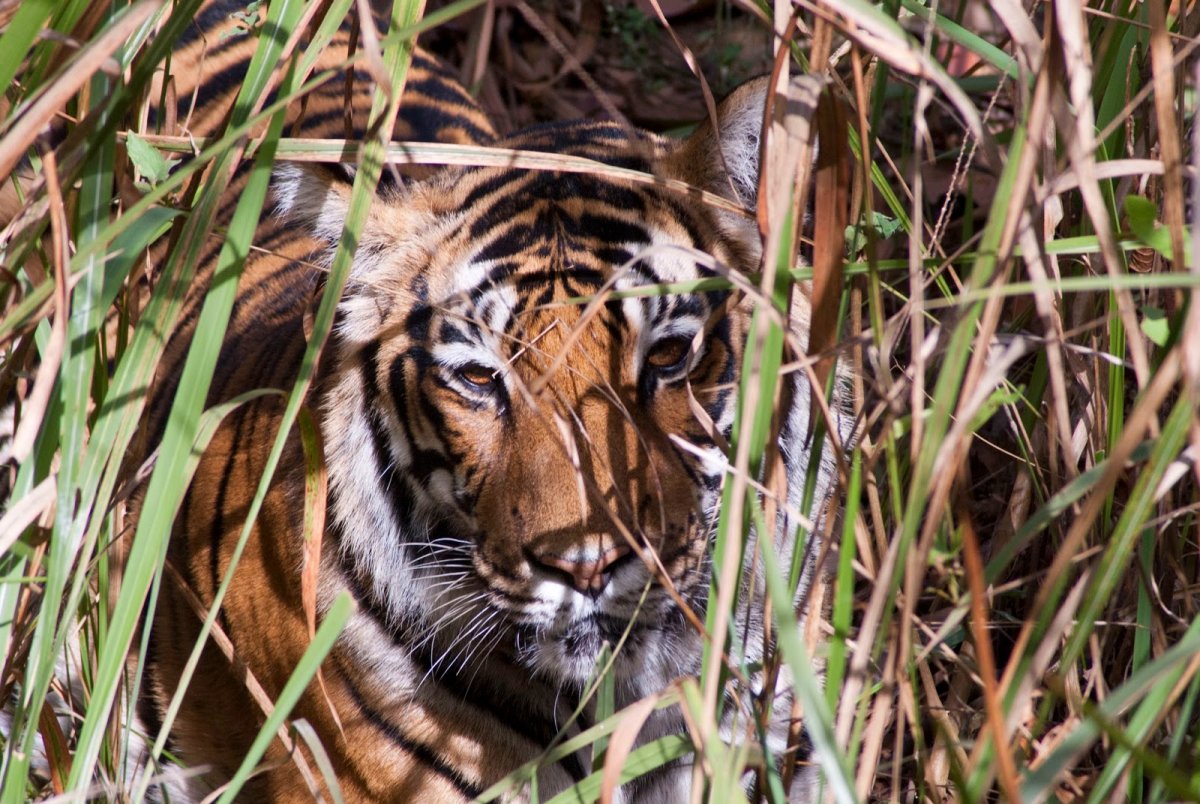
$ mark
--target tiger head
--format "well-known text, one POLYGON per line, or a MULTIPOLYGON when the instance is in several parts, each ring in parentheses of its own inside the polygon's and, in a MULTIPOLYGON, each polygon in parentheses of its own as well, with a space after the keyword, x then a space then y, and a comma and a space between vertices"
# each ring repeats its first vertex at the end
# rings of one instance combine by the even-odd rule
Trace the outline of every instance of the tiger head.
MULTIPOLYGON (((730 290, 695 292, 687 284, 717 275, 717 265, 742 273, 757 270, 762 248, 753 218, 704 204, 672 187, 622 178, 618 170, 596 173, 476 167, 446 169, 422 181, 392 185, 375 200, 339 310, 322 400, 330 479, 331 520, 342 569, 409 644, 435 645, 439 671, 459 671, 487 655, 500 656, 558 684, 581 683, 592 672, 602 644, 624 642, 615 664, 618 681, 649 686, 698 669, 699 639, 684 606, 702 619, 709 582, 708 556, 727 459, 719 445, 730 436, 749 310, 730 290)), ((543 126, 518 133, 497 144, 503 147, 580 156, 709 190, 748 207, 754 203, 765 80, 744 86, 721 106, 716 126, 704 125, 686 141, 675 141, 603 122, 543 126)), ((280 212, 334 244, 345 220, 350 185, 325 171, 288 168, 276 178, 280 212)), ((807 390, 796 381, 783 445, 793 463, 802 463, 802 449, 787 449, 807 428, 807 390)))

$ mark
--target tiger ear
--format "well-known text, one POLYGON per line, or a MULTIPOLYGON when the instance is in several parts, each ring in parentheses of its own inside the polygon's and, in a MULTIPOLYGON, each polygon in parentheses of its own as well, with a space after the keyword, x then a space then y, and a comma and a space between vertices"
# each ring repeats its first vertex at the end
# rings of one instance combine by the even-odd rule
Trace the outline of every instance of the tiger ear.
MULTIPOLYGON (((313 237, 333 247, 340 241, 349 211, 354 172, 351 166, 339 164, 287 163, 275 170, 272 183, 276 213, 313 237)), ((390 197, 394 192, 376 196, 359 237, 358 254, 367 254, 384 250, 398 243, 409 228, 403 206, 390 197)), ((356 259, 355 273, 361 261, 356 259)))
MULTIPOLYGON (((769 77, 763 76, 741 85, 718 106, 715 127, 712 119, 705 120, 673 155, 674 173, 688 183, 726 198, 752 210, 756 207, 758 191, 761 136, 769 77)), ((728 212, 717 212, 718 223, 725 233, 743 244, 752 256, 757 257, 762 250, 756 220, 728 212)))

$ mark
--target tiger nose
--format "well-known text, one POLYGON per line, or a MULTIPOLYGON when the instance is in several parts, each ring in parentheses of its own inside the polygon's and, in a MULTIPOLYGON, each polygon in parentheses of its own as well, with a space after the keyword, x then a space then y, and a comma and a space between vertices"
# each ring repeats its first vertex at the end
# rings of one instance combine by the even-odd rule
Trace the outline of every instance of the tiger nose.
POLYGON ((628 545, 616 545, 595 558, 584 558, 580 556, 565 556, 547 552, 531 556, 534 562, 560 576, 565 575, 571 587, 583 594, 596 599, 607 585, 612 576, 613 566, 632 553, 628 545))

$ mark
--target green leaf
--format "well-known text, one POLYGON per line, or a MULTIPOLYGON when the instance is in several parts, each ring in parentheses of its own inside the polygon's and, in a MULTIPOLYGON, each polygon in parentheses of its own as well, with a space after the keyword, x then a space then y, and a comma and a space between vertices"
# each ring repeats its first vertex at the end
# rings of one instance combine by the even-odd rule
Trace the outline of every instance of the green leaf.
POLYGON ((1094 566, 1083 600, 1076 615, 1077 627, 1072 631, 1062 652, 1063 666, 1069 666, 1082 654, 1102 610, 1112 598, 1113 591, 1129 566, 1129 557, 1135 541, 1154 513, 1156 489, 1162 477, 1187 442, 1194 419, 1194 406, 1187 395, 1177 400, 1171 413, 1164 423, 1148 463, 1137 475, 1137 479, 1115 526, 1107 536, 1104 554, 1094 566))
MULTIPOLYGON (((526 784, 536 785, 538 768, 550 765, 584 748, 610 736, 625 717, 626 711, 621 711, 570 738, 549 748, 541 754, 513 771, 484 791, 474 800, 475 804, 484 804, 501 799, 515 792, 517 788, 526 784)), ((678 690, 669 688, 654 706, 656 711, 679 705, 680 701, 678 690)))
MULTIPOLYGON (((794 590, 788 588, 779 560, 770 541, 761 539, 756 542, 762 564, 763 574, 775 621, 777 639, 785 661, 793 673, 793 694, 803 705, 806 732, 813 744, 813 759, 823 771, 824 788, 829 798, 841 804, 856 804, 858 798, 854 789, 853 774, 845 754, 839 749, 834 729, 834 716, 825 699, 812 657, 804 644, 794 611, 794 590)), ((759 532, 769 532, 759 512, 758 524, 759 532)))
POLYGON ((332 800, 333 804, 344 804, 344 797, 331 759, 315 730, 307 720, 299 719, 291 723, 292 730, 299 736, 312 755, 332 800))
POLYGON ((865 224, 852 224, 846 227, 845 236, 848 253, 855 254, 861 251, 865 246, 867 241, 866 232, 867 227, 873 230, 877 238, 885 240, 903 229, 904 223, 898 218, 892 217, 880 212, 872 212, 870 221, 865 224))
MULTIPOLYGON (((99 653, 92 703, 82 725, 68 787, 76 790, 90 778, 100 752, 104 726, 115 698, 120 673, 154 576, 164 560, 167 536, 190 479, 187 456, 199 422, 201 405, 207 394, 232 304, 237 280, 265 199, 273 148, 282 131, 282 112, 273 120, 252 177, 242 194, 218 259, 212 288, 204 303, 162 437, 159 455, 145 493, 157 504, 144 510, 135 529, 123 584, 113 611, 111 636, 99 653)), ((233 152, 225 153, 207 181, 163 273, 174 279, 160 282, 158 288, 171 287, 162 312, 169 315, 167 330, 182 300, 188 273, 208 235, 230 173, 224 167, 235 158, 233 152)), ((254 53, 233 113, 232 125, 244 122, 254 97, 266 94, 270 71, 284 45, 265 39, 254 53)), ((272 8, 275 24, 292 25, 299 14, 299 3, 282 2, 272 8)), ((133 356, 127 353, 124 363, 133 356)))
POLYGON ((112 241, 111 254, 104 263, 104 280, 100 309, 106 310, 112 304, 133 268, 135 262, 150 245, 167 232, 172 221, 179 215, 179 211, 160 206, 151 206, 142 213, 132 225, 112 241))
MULTIPOLYGON (((1096 465, 1061 488, 1023 524, 1013 538, 999 549, 989 562, 985 571, 985 578, 989 584, 996 583, 1010 563, 1029 542, 1033 537, 1043 530, 1089 492, 1100 480, 1108 468, 1101 458, 1096 465)), ((1154 442, 1147 441, 1135 448, 1128 460, 1133 464, 1140 464, 1150 457, 1154 442)))
MULTIPOLYGON (((595 663, 595 671, 586 688, 591 688, 593 684, 598 684, 594 719, 598 722, 614 715, 616 702, 615 673, 607 672, 613 658, 612 647, 606 643, 602 646, 595 663)), ((608 743, 608 736, 600 736, 592 746, 592 767, 603 767, 605 754, 608 743)))
POLYGON ((1142 196, 1130 195, 1125 198, 1124 205, 1130 224, 1131 229, 1140 236, 1153 230, 1157 214, 1157 210, 1154 204, 1142 196))
POLYGON ((1170 328, 1169 321, 1164 311, 1158 308, 1150 306, 1142 306, 1140 310, 1142 315, 1140 326, 1144 334, 1159 347, 1165 347, 1170 337, 1170 328))
POLYGON ((996 69, 1016 80, 1020 75, 1016 59, 990 43, 983 37, 969 30, 950 18, 937 13, 919 0, 901 0, 901 5, 919 19, 932 21, 940 35, 975 54, 996 69))
POLYGON ((126 139, 126 146, 130 160, 138 171, 151 185, 155 185, 164 180, 168 177, 171 169, 179 160, 166 160, 158 150, 151 145, 144 139, 133 132, 128 132, 126 139))
MULTIPOLYGON (((1169 229, 1157 222, 1157 208, 1152 202, 1142 196, 1130 195, 1123 201, 1130 228, 1139 240, 1167 259, 1172 259, 1172 248, 1169 229)), ((1186 230, 1183 232, 1185 252, 1190 253, 1190 239, 1186 230)))

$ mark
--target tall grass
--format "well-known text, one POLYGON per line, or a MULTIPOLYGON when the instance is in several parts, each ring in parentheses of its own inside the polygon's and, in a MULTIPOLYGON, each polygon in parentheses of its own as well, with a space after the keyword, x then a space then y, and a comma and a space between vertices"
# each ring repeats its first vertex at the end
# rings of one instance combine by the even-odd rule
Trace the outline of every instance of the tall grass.
MULTIPOLYGON (((780 33, 793 69, 827 73, 848 114, 850 228, 798 231, 787 157, 767 156, 784 201, 768 208, 770 258, 759 276, 733 278, 759 301, 745 364, 714 565, 718 579, 753 570, 766 579, 779 650, 767 663, 789 667, 827 795, 837 800, 1200 800, 1200 580, 1200 258, 1195 138, 1199 7, 1187 2, 938 3, 934 1, 732 4, 780 33), (779 376, 812 363, 792 349, 779 315, 798 282, 828 282, 828 263, 795 264, 793 236, 846 250, 843 288, 823 310, 839 310, 840 345, 825 352, 852 369, 856 439, 838 452, 840 516, 797 541, 819 545, 825 573, 805 612, 791 610, 798 568, 746 547, 749 527, 775 518, 754 487, 771 475, 780 415, 779 376)), ((308 6, 295 0, 267 4, 276 36, 262 37, 228 129, 171 172, 163 160, 190 144, 156 138, 142 111, 155 73, 200 0, 107 2, 32 0, 0 6, 0 86, 7 87, 0 142, 6 204, 0 238, 0 395, 13 402, 14 426, 0 482, 7 498, 0 524, 0 692, 11 716, 0 771, 0 799, 136 795, 146 788, 124 765, 134 742, 161 736, 136 734, 129 714, 145 649, 137 624, 164 581, 164 544, 200 447, 227 409, 200 410, 274 160, 331 158, 315 145, 282 137, 280 109, 322 76, 308 76, 304 56, 283 58, 308 6), (124 460, 144 421, 144 398, 233 164, 254 163, 210 293, 161 450, 143 467, 124 460), (55 662, 74 644, 81 654, 70 664, 81 699, 55 681, 55 662), (124 516, 130 492, 143 483, 155 505, 135 524, 124 516), (150 271, 146 249, 173 227, 174 239, 150 271), (281 78, 280 99, 266 103, 267 84, 281 78)), ((787 781, 763 753, 755 723, 739 724, 748 738, 730 746, 716 736, 722 685, 762 669, 738 663, 735 582, 716 583, 704 628, 713 636, 703 673, 628 711, 611 713, 611 677, 596 673, 597 725, 548 750, 545 760, 592 745, 604 768, 555 800, 594 800, 605 788, 682 756, 697 755, 696 799, 736 801, 745 769, 761 768, 760 795, 779 801, 787 781), (696 730, 632 749, 632 735, 653 706, 682 706, 696 730)), ((315 672, 349 610, 340 602, 330 609, 305 661, 272 709, 255 750, 223 797, 232 798, 274 736, 314 744, 311 727, 287 721, 294 698, 315 672)), ((458 3, 436 14, 397 0, 380 64, 402 85, 411 33, 478 4, 458 3)), ((329 283, 339 287, 388 144, 361 143, 350 222, 329 283)), ((309 357, 290 397, 291 425, 332 316, 319 310, 309 357)), ((432 163, 536 157, 431 147, 408 152, 432 163)), ((353 6, 340 0, 312 28, 319 42, 353 6)), ((493 798, 532 776, 532 765, 484 795, 493 798)), ((381 92, 376 116, 395 113, 381 92)), ((316 773, 331 773, 315 746, 316 773)))

